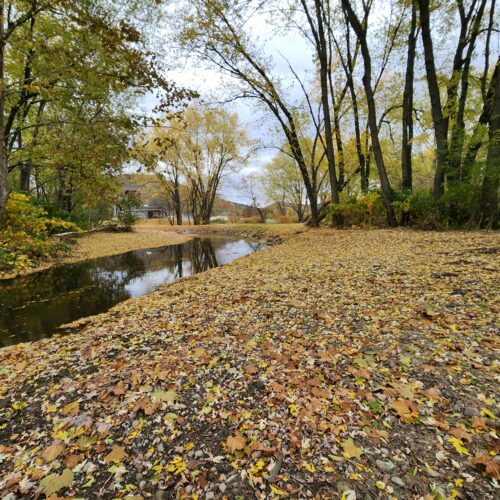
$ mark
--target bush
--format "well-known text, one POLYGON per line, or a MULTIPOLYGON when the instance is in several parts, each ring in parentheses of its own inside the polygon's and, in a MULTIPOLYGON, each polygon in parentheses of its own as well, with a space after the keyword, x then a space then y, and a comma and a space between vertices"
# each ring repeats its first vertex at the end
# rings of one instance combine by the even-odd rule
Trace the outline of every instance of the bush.
POLYGON ((279 215, 274 217, 277 223, 284 224, 297 222, 297 218, 291 215, 279 215))
POLYGON ((250 216, 248 217, 240 217, 238 221, 238 223, 243 224, 256 224, 260 222, 260 217, 256 216, 250 216))
POLYGON ((439 216, 439 211, 432 193, 428 190, 417 190, 410 193, 399 192, 395 193, 396 201, 393 202, 396 214, 401 221, 402 225, 410 225, 416 228, 429 230, 430 229, 438 229, 444 226, 439 216))
POLYGON ((133 213, 133 209, 138 207, 140 203, 139 198, 132 192, 126 192, 117 200, 118 214, 117 218, 120 224, 125 231, 130 231, 132 227, 137 221, 137 219, 133 213))
POLYGON ((37 204, 34 199, 19 193, 11 193, 6 205, 4 225, 0 234, 0 270, 5 271, 10 271, 14 269, 22 269, 34 265, 37 260, 54 255, 59 251, 69 249, 64 243, 55 241, 49 238, 50 235, 68 231, 80 231, 79 227, 69 221, 49 217, 47 212, 37 204))
POLYGON ((386 213, 382 197, 378 191, 373 191, 368 193, 353 197, 339 204, 329 206, 327 210, 336 221, 341 221, 344 226, 360 226, 371 227, 375 225, 382 226, 386 224, 386 213))

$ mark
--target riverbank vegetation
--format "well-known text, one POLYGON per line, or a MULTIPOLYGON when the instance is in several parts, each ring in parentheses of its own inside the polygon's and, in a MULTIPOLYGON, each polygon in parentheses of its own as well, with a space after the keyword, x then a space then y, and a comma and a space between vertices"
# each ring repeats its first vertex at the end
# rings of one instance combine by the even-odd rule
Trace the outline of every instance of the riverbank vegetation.
POLYGON ((136 498, 254 496, 261 498, 333 497, 464 498, 472 496, 493 500, 499 475, 497 428, 496 331, 495 316, 498 312, 498 270, 491 258, 498 249, 497 234, 483 232, 457 233, 375 230, 310 230, 274 247, 203 274, 188 278, 140 299, 129 301, 88 321, 82 331, 30 344, 21 344, 0 350, 0 456, 2 461, 1 494, 136 498))

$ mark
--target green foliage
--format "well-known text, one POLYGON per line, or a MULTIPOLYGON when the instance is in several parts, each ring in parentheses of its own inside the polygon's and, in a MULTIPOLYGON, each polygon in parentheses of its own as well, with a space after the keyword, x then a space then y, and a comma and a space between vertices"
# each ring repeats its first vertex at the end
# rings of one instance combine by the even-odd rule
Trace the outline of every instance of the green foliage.
POLYGON ((386 223, 386 214, 381 193, 378 191, 372 191, 365 194, 350 198, 344 202, 336 205, 330 205, 327 210, 336 221, 342 221, 343 225, 348 226, 359 226, 363 227, 382 226, 386 223))
POLYGON ((61 250, 67 250, 66 246, 49 238, 50 235, 70 231, 80 231, 79 227, 72 222, 49 216, 46 210, 36 204, 34 199, 20 193, 12 193, 9 198, 6 207, 4 227, 0 235, 0 271, 8 272, 32 266, 38 260, 55 254, 61 250))
POLYGON ((392 202, 397 214, 403 225, 410 225, 416 228, 426 230, 443 228, 445 225, 439 214, 439 210, 434 197, 431 191, 427 189, 421 189, 409 193, 401 192, 396 192, 395 197, 396 201, 392 202))
POLYGON ((126 231, 130 231, 132 227, 136 222, 136 218, 133 213, 133 209, 138 207, 140 203, 138 196, 132 192, 126 192, 119 198, 117 202, 118 212, 118 220, 120 224, 122 229, 126 231))

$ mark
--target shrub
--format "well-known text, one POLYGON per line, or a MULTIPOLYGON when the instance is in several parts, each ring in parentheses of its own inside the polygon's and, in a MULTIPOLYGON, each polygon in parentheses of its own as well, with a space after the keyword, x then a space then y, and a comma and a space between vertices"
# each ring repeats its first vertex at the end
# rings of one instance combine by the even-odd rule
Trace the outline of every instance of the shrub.
POLYGON ((64 243, 52 240, 49 236, 57 233, 69 231, 79 231, 78 226, 71 222, 49 217, 46 211, 37 204, 34 199, 20 193, 11 193, 6 205, 4 225, 0 234, 0 269, 4 271, 10 271, 16 268, 21 269, 32 266, 37 260, 54 255, 59 251, 68 249, 64 243))
POLYGON ((279 215, 274 217, 277 223, 284 224, 297 222, 297 218, 291 215, 279 215))
POLYGON ((132 227, 137 221, 137 219, 133 213, 133 209, 138 207, 140 203, 139 198, 132 192, 126 192, 117 200, 118 214, 117 218, 120 224, 125 231, 130 231, 132 227))
POLYGON ((396 213, 403 225, 410 225, 420 229, 437 229, 443 227, 443 222, 440 220, 438 208, 432 193, 428 190, 416 190, 410 193, 398 192, 394 194, 396 199, 393 203, 396 213))
POLYGON ((239 218, 238 223, 245 224, 256 224, 260 222, 260 217, 256 216, 250 216, 248 217, 241 217, 239 218))
POLYGON ((329 206, 328 211, 336 221, 341 221, 344 226, 365 226, 370 227, 374 225, 384 225, 386 221, 386 214, 385 209, 381 195, 378 191, 374 191, 360 195, 356 197, 352 197, 339 204, 329 206))

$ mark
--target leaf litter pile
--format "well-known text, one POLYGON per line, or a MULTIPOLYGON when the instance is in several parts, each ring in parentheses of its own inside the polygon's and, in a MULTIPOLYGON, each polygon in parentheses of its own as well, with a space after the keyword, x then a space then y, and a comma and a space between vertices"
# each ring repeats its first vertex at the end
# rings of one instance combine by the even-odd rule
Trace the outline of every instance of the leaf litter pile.
POLYGON ((326 229, 306 232, 282 244, 211 271, 178 282, 140 299, 127 301, 104 315, 97 316, 78 333, 0 350, 0 491, 4 498, 36 497, 121 498, 414 498, 496 498, 500 481, 498 399, 498 331, 494 316, 498 311, 498 235, 491 233, 424 233, 405 231, 335 231, 326 229))

